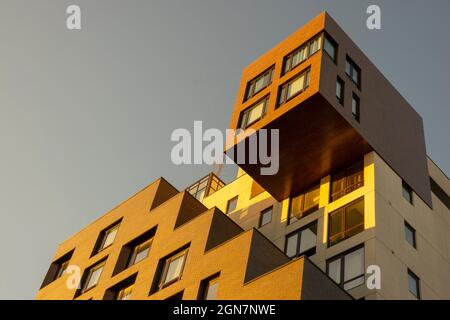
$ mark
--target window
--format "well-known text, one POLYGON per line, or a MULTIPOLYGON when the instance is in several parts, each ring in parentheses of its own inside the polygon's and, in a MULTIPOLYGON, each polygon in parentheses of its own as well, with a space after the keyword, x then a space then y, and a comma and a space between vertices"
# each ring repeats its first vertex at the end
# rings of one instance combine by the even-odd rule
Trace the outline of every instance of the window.
POLYGON ((360 247, 347 252, 342 254, 327 261, 327 274, 338 284, 346 290, 349 290, 358 286, 364 284, 365 276, 364 247, 360 247))
POLYGON ((122 289, 118 292, 116 300, 130 300, 131 296, 133 291, 134 285, 131 285, 127 287, 122 289))
POLYGON ((216 300, 217 298, 217 294, 219 282, 219 275, 216 275, 204 280, 203 280, 200 286, 200 291, 199 300, 216 300))
POLYGON ((420 281, 418 277, 410 270, 408 268, 408 281, 409 291, 418 299, 420 299, 420 281))
POLYGON ((293 69, 297 66, 303 62, 309 57, 321 49, 321 42, 322 36, 320 35, 303 45, 298 48, 284 58, 283 73, 284 74, 293 69))
POLYGON ((274 66, 272 66, 272 67, 265 71, 257 77, 249 82, 247 85, 244 101, 245 101, 252 97, 271 84, 273 76, 274 66))
POLYGON ((344 103, 344 98, 345 84, 343 80, 339 77, 337 77, 336 86, 336 97, 341 104, 343 105, 344 103))
POLYGON ((226 213, 228 214, 236 210, 238 198, 238 196, 236 196, 228 201, 227 204, 226 213))
POLYGON ((355 84, 360 88, 361 80, 361 69, 355 64, 351 58, 347 56, 346 60, 345 71, 346 73, 355 84))
POLYGON ((327 35, 326 35, 324 39, 324 51, 331 57, 334 62, 336 62, 337 54, 337 43, 327 35))
POLYGON ((60 264, 55 280, 56 279, 57 279, 61 277, 65 272, 67 268, 69 265, 69 261, 65 261, 60 264))
POLYGON ((416 238, 415 229, 413 228, 405 221, 405 238, 408 243, 414 248, 416 248, 416 238))
POLYGON ((363 161, 361 161, 342 171, 332 175, 331 180, 331 202, 335 201, 340 198, 350 193, 364 185, 364 165, 363 161))
POLYGON ((134 247, 129 260, 128 262, 128 266, 131 266, 141 261, 147 257, 150 251, 151 246, 153 239, 153 238, 147 240, 142 243, 138 244, 134 247))
POLYGON ((186 260, 188 249, 181 250, 182 251, 162 260, 161 275, 158 284, 158 288, 161 289, 168 285, 178 281, 181 277, 184 267, 186 260))
POLYGON ((66 271, 66 270, 69 265, 70 260, 73 254, 74 250, 71 250, 71 251, 65 254, 56 260, 57 261, 52 262, 48 271, 41 286, 41 288, 45 287, 46 286, 52 282, 62 277, 66 271))
POLYGON ((85 277, 84 285, 82 291, 85 292, 94 287, 98 284, 101 275, 105 264, 105 261, 102 262, 97 264, 93 266, 86 270, 85 277))
POLYGON ((94 249, 94 254, 97 253, 110 246, 114 241, 118 231, 120 223, 120 221, 109 227, 101 232, 94 249))
POLYGON ((238 128, 245 129, 251 125, 255 123, 264 117, 266 113, 269 98, 268 96, 257 102, 248 108, 243 111, 242 112, 240 116, 238 128))
POLYGON ((403 196, 409 203, 413 204, 413 192, 411 187, 404 181, 402 181, 402 192, 403 196))
POLYGON ((359 97, 354 94, 353 93, 352 100, 352 115, 355 120, 359 122, 360 122, 360 101, 359 97))
POLYGON ((329 246, 332 246, 361 232, 364 230, 364 197, 342 208, 337 210, 329 214, 329 231, 328 238, 329 246))
POLYGON ((261 227, 265 225, 270 223, 272 219, 272 217, 273 207, 270 207, 261 212, 260 216, 259 227, 261 227))
POLYGON ((310 69, 306 70, 299 75, 293 79, 281 86, 280 92, 278 100, 278 105, 281 105, 288 101, 302 92, 309 86, 310 80, 310 69))
POLYGON ((303 255, 310 256, 316 254, 317 230, 317 221, 301 229, 294 232, 286 237, 285 252, 287 256, 291 258, 296 257, 303 255))
POLYGON ((304 193, 297 196, 291 199, 290 204, 289 215, 289 219, 288 223, 290 224, 301 219, 311 213, 317 210, 319 205, 319 197, 320 189, 319 184, 304 193))

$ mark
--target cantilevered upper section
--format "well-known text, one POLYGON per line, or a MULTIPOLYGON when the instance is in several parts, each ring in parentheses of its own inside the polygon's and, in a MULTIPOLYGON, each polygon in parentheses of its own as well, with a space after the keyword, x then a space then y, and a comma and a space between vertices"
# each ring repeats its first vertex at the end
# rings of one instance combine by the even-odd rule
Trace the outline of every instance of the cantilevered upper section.
MULTIPOLYGON (((257 136, 260 129, 280 129, 280 169, 275 176, 260 176, 260 164, 239 164, 247 173, 278 200, 302 191, 317 183, 320 178, 354 163, 366 153, 375 150, 408 185, 431 207, 431 198, 422 119, 365 55, 325 11, 244 69, 231 119, 230 128, 255 129, 257 136)), ((233 146, 226 151, 236 148, 237 144, 229 144, 233 146)), ((238 143, 246 143, 247 139, 238 143)))

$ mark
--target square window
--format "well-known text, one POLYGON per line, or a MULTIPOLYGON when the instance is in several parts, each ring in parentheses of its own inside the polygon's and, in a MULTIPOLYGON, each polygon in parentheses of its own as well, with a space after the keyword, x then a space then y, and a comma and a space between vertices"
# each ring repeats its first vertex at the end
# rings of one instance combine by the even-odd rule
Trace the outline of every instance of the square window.
POLYGON ((303 255, 305 255, 308 257, 316 253, 317 235, 317 221, 314 222, 292 233, 286 237, 285 252, 287 256, 291 258, 303 255))
POLYGON ((237 206, 238 196, 236 196, 228 201, 227 204, 226 213, 228 214, 236 210, 237 206))
POLYGON ((269 207, 271 208, 265 209, 265 210, 261 212, 260 218, 259 227, 261 227, 265 225, 270 223, 272 219, 272 215, 273 207, 269 207))
POLYGON ((416 240, 415 229, 410 226, 406 221, 405 224, 405 238, 408 243, 414 248, 416 248, 416 240))
POLYGON ((365 254, 364 247, 358 247, 339 255, 327 261, 327 274, 338 284, 345 290, 349 290, 361 285, 364 284, 365 276, 365 254))
POLYGON ((153 239, 153 238, 147 240, 142 243, 137 245, 134 247, 127 266, 131 266, 141 261, 147 257, 150 251, 151 246, 153 239))
POLYGON ((349 204, 342 208, 330 213, 329 217, 328 236, 328 243, 330 247, 363 231, 364 231, 364 197, 349 204))
POLYGON ((98 284, 101 275, 105 264, 105 260, 93 266, 86 270, 85 277, 84 285, 82 291, 85 292, 94 287, 98 284))
POLYGON ((94 254, 98 253, 99 252, 112 245, 114 241, 118 231, 120 225, 120 221, 119 221, 115 223, 115 224, 100 232, 100 234, 95 246, 93 253, 94 254))

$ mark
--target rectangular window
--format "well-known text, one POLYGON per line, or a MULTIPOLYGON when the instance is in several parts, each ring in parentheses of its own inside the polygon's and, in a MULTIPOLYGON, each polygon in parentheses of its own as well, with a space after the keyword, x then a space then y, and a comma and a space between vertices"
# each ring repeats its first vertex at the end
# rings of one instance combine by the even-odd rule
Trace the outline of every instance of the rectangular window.
POLYGON ((237 206, 238 196, 237 196, 233 198, 229 200, 228 200, 227 204, 226 213, 228 214, 236 210, 237 206))
POLYGON ((413 191, 411 187, 404 181, 402 181, 402 194, 405 199, 410 203, 413 204, 413 191))
POLYGON ((336 62, 337 54, 337 44, 330 36, 326 35, 324 39, 324 51, 331 57, 334 62, 336 62))
POLYGON ((243 111, 241 113, 239 121, 238 128, 245 129, 247 128, 258 121, 264 117, 267 111, 267 107, 269 98, 269 96, 266 96, 266 97, 259 101, 243 111))
POLYGON ((305 90, 309 86, 310 82, 310 70, 309 68, 303 72, 299 75, 294 78, 281 86, 278 99, 278 105, 282 105, 305 90))
POLYGON ((102 261, 102 262, 95 265, 91 267, 85 271, 85 279, 83 287, 82 292, 85 292, 96 286, 98 283, 104 267, 106 261, 102 261))
POLYGON ((344 100, 345 84, 343 80, 339 77, 337 77, 336 86, 336 97, 342 106, 344 104, 344 100))
POLYGON ((261 74, 249 82, 247 85, 244 102, 245 101, 252 97, 271 84, 273 78, 274 66, 272 66, 272 67, 265 71, 261 74))
POLYGON ((118 292, 116 300, 130 300, 133 291, 134 285, 131 285, 127 287, 122 289, 118 292))
POLYGON ((353 93, 352 100, 352 115, 355 120, 359 122, 360 122, 360 101, 359 97, 354 94, 353 93))
POLYGON ((331 202, 335 201, 340 198, 350 193, 364 185, 364 165, 363 161, 361 161, 342 171, 332 175, 331 180, 331 202))
POLYGON ((185 249, 180 252, 166 258, 162 260, 162 265, 161 274, 160 278, 158 282, 158 288, 161 289, 168 285, 178 281, 181 277, 185 264, 187 256, 188 250, 189 249, 185 249))
POLYGON ((270 207, 261 212, 260 216, 259 227, 261 227, 268 224, 272 221, 272 217, 273 207, 270 207))
POLYGON ((409 291, 418 299, 420 299, 420 281, 418 277, 410 270, 408 268, 408 283, 409 291))
POLYGON ((414 228, 412 227, 405 221, 405 238, 408 243, 414 248, 416 248, 416 233, 414 228))
POLYGON ((64 275, 64 274, 66 270, 69 265, 69 261, 66 261, 62 262, 59 266, 59 268, 55 279, 57 279, 64 275))
POLYGON ((103 250, 113 244, 114 241, 118 231, 120 225, 120 221, 115 223, 115 224, 100 232, 100 234, 95 246, 93 254, 95 254, 103 250))
POLYGON ((219 283, 219 275, 216 275, 204 280, 203 280, 200 286, 200 291, 199 300, 215 300, 217 299, 217 295, 219 283))
POLYGON ((288 223, 290 224, 301 219, 302 218, 317 210, 319 205, 319 199, 320 187, 321 186, 317 185, 304 193, 290 199, 290 204, 289 215, 289 219, 288 223))
POLYGON ((42 289, 44 287, 63 276, 69 264, 74 251, 74 249, 55 260, 57 261, 52 262, 48 271, 41 286, 42 289))
POLYGON ((322 39, 322 35, 319 35, 301 46, 288 55, 284 58, 283 71, 283 75, 297 66, 303 62, 312 55, 321 49, 322 39))
POLYGON ((346 59, 345 71, 346 73, 355 84, 360 88, 361 84, 361 70, 351 58, 347 56, 346 59))
POLYGON ((139 244, 135 245, 130 256, 128 263, 128 267, 129 267, 141 261, 147 257, 150 251, 151 246, 153 239, 154 238, 151 238, 139 244))
POLYGON ((364 198, 362 198, 352 203, 329 214, 328 242, 330 246, 334 245, 359 233, 364 230, 364 198))
POLYGON ((365 276, 365 268, 364 247, 360 247, 347 252, 342 254, 327 261, 327 274, 339 285, 345 290, 349 290, 354 288, 360 285, 364 284, 365 276))
POLYGON ((310 256, 316 254, 317 232, 317 221, 309 225, 292 233, 286 237, 285 250, 286 255, 291 258, 296 257, 303 255, 310 256))

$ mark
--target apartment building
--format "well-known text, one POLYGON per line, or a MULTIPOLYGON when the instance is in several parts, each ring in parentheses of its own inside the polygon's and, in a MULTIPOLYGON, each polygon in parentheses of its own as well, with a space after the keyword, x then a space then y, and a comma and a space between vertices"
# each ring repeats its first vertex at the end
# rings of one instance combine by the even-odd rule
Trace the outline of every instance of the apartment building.
POLYGON ((243 129, 245 139, 230 142, 225 152, 230 155, 264 129, 279 129, 279 170, 276 175, 265 176, 260 173, 263 163, 241 164, 236 179, 226 184, 212 173, 180 192, 163 179, 159 179, 61 244, 37 295, 37 299, 349 299, 450 299, 450 179, 427 157, 422 119, 325 11, 244 69, 229 127, 243 129), (67 288, 68 266, 79 266, 81 273, 80 288, 67 288), (374 268, 380 272, 380 287, 370 288, 365 284, 374 268))

